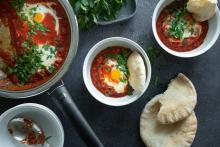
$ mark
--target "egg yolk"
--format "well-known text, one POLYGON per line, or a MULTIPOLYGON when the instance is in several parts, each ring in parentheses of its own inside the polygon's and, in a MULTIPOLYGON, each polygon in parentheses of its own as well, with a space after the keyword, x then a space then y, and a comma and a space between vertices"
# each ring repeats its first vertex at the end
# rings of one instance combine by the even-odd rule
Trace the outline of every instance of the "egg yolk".
POLYGON ((39 22, 37 23, 42 22, 44 16, 40 13, 36 13, 34 16, 34 21, 39 22))
POLYGON ((113 81, 118 83, 119 81, 120 83, 121 74, 120 70, 116 69, 115 69, 111 71, 110 76, 113 81))

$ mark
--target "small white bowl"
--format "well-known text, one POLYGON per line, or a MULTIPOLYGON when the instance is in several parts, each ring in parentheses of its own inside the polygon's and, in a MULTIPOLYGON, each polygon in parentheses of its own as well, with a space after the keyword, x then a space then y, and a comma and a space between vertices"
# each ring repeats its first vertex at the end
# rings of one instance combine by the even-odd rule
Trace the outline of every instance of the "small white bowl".
MULTIPOLYGON (((44 131, 46 137, 51 136, 51 137, 48 141, 48 143, 54 147, 63 147, 64 143, 64 133, 62 125, 56 114, 46 107, 42 105, 30 103, 25 103, 27 104, 22 104, 14 107, 10 109, 3 113, 0 117, 0 124, 1 128, 0 135, 1 140, 0 143, 0 147, 26 147, 28 146, 22 144, 14 139, 8 131, 8 130, 7 126, 9 121, 13 119, 18 117, 30 119, 37 123, 44 131)), ((42 144, 37 146, 29 146, 32 147, 42 147, 42 144)), ((48 144, 45 144, 43 147, 47 147, 48 144)))
POLYGON ((83 69, 83 76, 84 82, 88 90, 94 98, 103 103, 107 105, 114 106, 121 106, 129 104, 135 101, 142 96, 144 92, 140 93, 134 91, 133 94, 134 95, 116 98, 108 97, 106 96, 96 89, 92 82, 90 73, 91 67, 91 65, 94 59, 100 52, 108 47, 117 46, 119 46, 131 49, 133 51, 137 51, 142 57, 144 61, 146 69, 146 73, 147 73, 146 77, 145 90, 144 90, 145 92, 149 84, 151 77, 151 65, 148 57, 144 50, 136 43, 133 41, 125 38, 119 37, 111 37, 113 38, 108 38, 101 41, 94 46, 92 48, 87 55, 84 62, 83 69))
POLYGON ((183 58, 194 57, 200 55, 204 53, 212 47, 215 43, 220 33, 220 16, 218 7, 217 6, 216 13, 210 20, 208 20, 209 27, 207 35, 203 43, 197 48, 191 51, 184 52, 180 52, 174 51, 170 49, 165 45, 163 43, 160 39, 157 33, 156 25, 157 19, 163 9, 170 4, 176 0, 160 0, 155 9, 153 14, 152 21, 152 27, 154 36, 159 45, 166 51, 171 54, 178 57, 185 57, 183 58))

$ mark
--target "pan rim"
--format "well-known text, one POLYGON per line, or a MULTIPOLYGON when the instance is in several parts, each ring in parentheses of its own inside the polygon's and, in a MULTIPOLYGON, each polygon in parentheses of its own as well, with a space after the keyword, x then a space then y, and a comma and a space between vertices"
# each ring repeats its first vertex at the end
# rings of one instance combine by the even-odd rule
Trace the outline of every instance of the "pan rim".
POLYGON ((75 14, 69 2, 65 0, 58 0, 58 1, 62 6, 66 12, 67 17, 68 15, 69 25, 70 23, 71 38, 69 50, 68 54, 60 70, 50 79, 46 82, 36 87, 29 89, 25 90, 17 91, 6 90, 0 89, 0 96, 6 98, 14 99, 27 98, 38 95, 45 92, 46 91, 60 80, 62 79, 62 78, 68 70, 74 58, 75 58, 78 46, 79 38, 79 32, 77 19, 75 14))

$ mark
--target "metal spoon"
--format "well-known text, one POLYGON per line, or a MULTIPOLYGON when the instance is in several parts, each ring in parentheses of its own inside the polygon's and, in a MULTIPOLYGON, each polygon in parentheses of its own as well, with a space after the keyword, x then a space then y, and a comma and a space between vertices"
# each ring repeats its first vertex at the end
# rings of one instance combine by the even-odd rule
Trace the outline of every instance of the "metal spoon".
POLYGON ((37 139, 37 140, 30 139, 29 141, 28 137, 31 134, 33 136, 37 137, 35 138, 43 137, 45 139, 44 132, 43 131, 36 123, 31 120, 23 118, 13 118, 8 124, 8 130, 10 134, 11 134, 14 139, 26 145, 35 145, 44 144, 44 141, 42 142, 37 139))

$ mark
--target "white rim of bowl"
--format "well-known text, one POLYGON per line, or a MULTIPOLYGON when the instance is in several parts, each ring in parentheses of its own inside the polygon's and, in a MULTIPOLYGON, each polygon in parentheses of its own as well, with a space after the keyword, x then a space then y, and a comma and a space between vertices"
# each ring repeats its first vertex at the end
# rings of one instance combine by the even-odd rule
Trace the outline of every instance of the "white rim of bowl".
POLYGON ((159 45, 168 53, 178 57, 186 58, 195 57, 200 55, 206 52, 207 51, 214 45, 218 38, 220 33, 220 14, 218 6, 216 9, 216 16, 212 16, 217 18, 217 28, 218 28, 215 33, 213 39, 212 37, 212 41, 204 48, 206 49, 199 50, 195 52, 193 52, 189 54, 184 54, 188 52, 177 52, 170 49, 165 45, 164 44, 160 39, 157 33, 156 23, 157 21, 157 13, 159 17, 158 11, 160 10, 160 9, 162 5, 166 0, 160 0, 156 6, 156 9, 155 7, 152 19, 152 27, 154 36, 159 45))
POLYGON ((0 121, 1 121, 9 114, 23 107, 35 107, 36 109, 40 109, 44 111, 46 112, 44 113, 49 113, 49 115, 50 115, 55 119, 57 124, 58 124, 60 132, 61 132, 61 141, 62 139, 61 146, 63 147, 64 145, 64 130, 62 124, 60 120, 54 112, 50 109, 45 106, 39 104, 33 103, 24 103, 26 104, 21 104, 11 108, 5 111, 0 117, 0 121))
MULTIPOLYGON (((86 86, 86 87, 91 95, 97 100, 102 103, 111 106, 124 106, 136 101, 137 100, 144 94, 149 86, 151 78, 151 64, 149 59, 146 53, 142 47, 135 42, 129 39, 121 37, 109 37, 111 38, 107 38, 100 41, 93 46, 87 54, 87 55, 84 61, 83 68, 83 79, 86 86), (88 64, 91 54, 101 45, 105 44, 109 42, 113 41, 115 40, 127 43, 129 46, 130 44, 136 48, 137 48, 137 50, 141 51, 141 55, 147 58, 145 59, 143 59, 146 65, 146 69, 148 73, 147 73, 145 86, 145 90, 140 95, 135 98, 131 98, 126 100, 127 101, 119 102, 110 102, 106 100, 97 98, 95 94, 93 93, 93 89, 96 89, 96 91, 100 93, 92 83, 91 86, 88 81, 91 81, 91 76, 88 78, 86 71, 87 71, 88 64)), ((108 99, 112 99, 114 98, 110 98, 108 99)), ((116 98, 119 99, 121 98, 116 98)))

